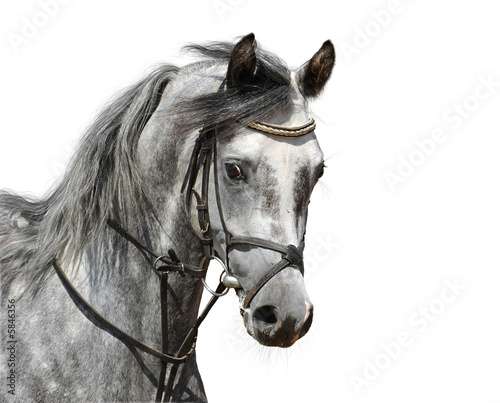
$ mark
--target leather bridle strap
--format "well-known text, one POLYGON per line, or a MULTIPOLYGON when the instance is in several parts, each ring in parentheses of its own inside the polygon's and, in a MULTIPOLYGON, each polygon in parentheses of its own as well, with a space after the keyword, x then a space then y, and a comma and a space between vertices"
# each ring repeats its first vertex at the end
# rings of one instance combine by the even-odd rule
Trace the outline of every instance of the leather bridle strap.
POLYGON ((196 199, 196 207, 198 215, 198 221, 202 235, 201 240, 204 252, 204 258, 200 265, 205 272, 212 257, 213 251, 213 241, 212 232, 210 226, 210 221, 208 200, 210 169, 214 153, 215 129, 208 130, 202 129, 196 141, 190 161, 181 189, 182 194, 187 188, 187 193, 185 198, 186 204, 186 211, 190 212, 192 197, 193 194, 196 199), (201 190, 201 195, 197 193, 194 187, 200 168, 202 169, 201 190))
POLYGON ((297 267, 303 276, 304 274, 303 258, 304 240, 300 243, 298 248, 293 245, 287 245, 287 246, 263 239, 251 237, 234 237, 230 236, 229 238, 230 242, 228 250, 238 244, 244 244, 262 248, 278 252, 282 254, 282 259, 270 268, 247 293, 243 301, 242 309, 247 309, 250 303, 256 295, 262 288, 269 281, 277 274, 287 267, 290 266, 297 267))
MULTIPOLYGON (((188 340, 192 337, 196 337, 197 333, 197 330, 201 324, 208 314, 210 310, 215 304, 219 297, 220 296, 214 294, 202 312, 186 337, 178 352, 178 356, 186 355, 186 351, 189 351, 189 345, 188 340)), ((177 372, 179 365, 178 363, 172 365, 168 380, 164 390, 164 402, 169 402, 170 400, 174 382, 177 372)), ((216 294, 222 294, 226 288, 222 281, 218 286, 216 290, 216 294)))
POLYGON ((175 364, 179 364, 187 362, 194 352, 195 348, 195 343, 193 342, 190 349, 182 356, 178 355, 174 356, 163 353, 139 341, 114 325, 107 320, 91 305, 83 297, 73 286, 60 266, 59 262, 54 258, 52 264, 61 282, 69 295, 75 304, 80 310, 94 325, 107 332, 127 345, 135 347, 142 351, 158 358, 163 362, 175 364))
MULTIPOLYGON (((160 290, 161 312, 161 330, 162 339, 161 344, 163 353, 168 353, 168 272, 160 272, 160 290)), ((158 380, 157 392, 155 401, 160 403, 165 383, 166 372, 167 368, 167 363, 162 361, 161 363, 160 372, 158 380)), ((193 344, 193 348, 195 347, 193 344)))

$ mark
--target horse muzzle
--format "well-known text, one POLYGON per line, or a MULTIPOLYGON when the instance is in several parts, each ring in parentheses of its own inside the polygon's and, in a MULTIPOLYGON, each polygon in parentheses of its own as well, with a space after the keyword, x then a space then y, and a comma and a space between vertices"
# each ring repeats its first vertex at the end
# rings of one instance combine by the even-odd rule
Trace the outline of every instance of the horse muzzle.
POLYGON ((245 323, 248 333, 261 344, 267 346, 286 348, 292 346, 295 342, 306 334, 311 326, 313 318, 313 306, 305 301, 303 305, 292 309, 287 309, 272 305, 260 305, 244 314, 245 323))

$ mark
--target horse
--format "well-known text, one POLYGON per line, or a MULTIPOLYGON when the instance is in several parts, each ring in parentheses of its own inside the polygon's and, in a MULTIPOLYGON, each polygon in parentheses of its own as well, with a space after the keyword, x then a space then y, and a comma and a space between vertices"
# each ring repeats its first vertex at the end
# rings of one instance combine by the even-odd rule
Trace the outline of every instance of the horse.
POLYGON ((307 333, 313 320, 313 305, 305 289, 303 255, 308 206, 312 190, 324 171, 324 157, 315 134, 315 121, 310 118, 308 103, 322 92, 335 64, 335 49, 329 40, 305 63, 293 71, 274 54, 261 48, 251 33, 236 41, 187 45, 187 50, 197 55, 197 60, 182 67, 166 64, 159 65, 108 103, 100 112, 84 134, 62 179, 40 199, 4 191, 0 192, 0 259, 2 309, 9 312, 10 357, 1 360, 2 374, 8 374, 9 393, 27 401, 176 401, 203 402, 208 401, 197 366, 195 346, 197 329, 215 301, 233 287, 240 301, 240 310, 247 332, 261 345, 288 348, 307 333), (211 261, 218 260, 223 268, 220 285, 214 290, 203 280, 211 261), (206 310, 197 317, 204 288, 214 294, 206 310))

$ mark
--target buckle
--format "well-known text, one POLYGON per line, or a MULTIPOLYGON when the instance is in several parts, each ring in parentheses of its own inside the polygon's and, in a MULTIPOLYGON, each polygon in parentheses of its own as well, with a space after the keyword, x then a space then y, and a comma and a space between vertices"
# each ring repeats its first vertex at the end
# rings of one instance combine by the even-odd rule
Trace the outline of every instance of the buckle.
POLYGON ((289 244, 286 248, 286 254, 282 257, 285 259, 289 261, 291 265, 298 266, 299 266, 303 259, 303 256, 296 246, 289 244))
POLYGON ((153 269, 158 272, 164 272, 168 273, 172 271, 178 272, 182 275, 184 276, 185 274, 185 268, 183 263, 179 261, 176 263, 174 262, 170 263, 166 263, 162 260, 165 258, 169 258, 170 256, 165 255, 161 255, 154 261, 153 265, 153 269), (159 266, 159 263, 163 263, 161 264, 159 266))

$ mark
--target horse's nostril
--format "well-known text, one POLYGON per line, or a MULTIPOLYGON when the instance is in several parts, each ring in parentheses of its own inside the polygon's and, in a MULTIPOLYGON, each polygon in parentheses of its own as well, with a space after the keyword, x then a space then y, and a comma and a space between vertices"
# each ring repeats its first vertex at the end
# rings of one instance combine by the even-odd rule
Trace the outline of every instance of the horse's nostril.
POLYGON ((267 305, 259 308, 254 312, 253 316, 256 321, 259 321, 269 325, 276 324, 278 321, 277 312, 277 308, 267 305))

